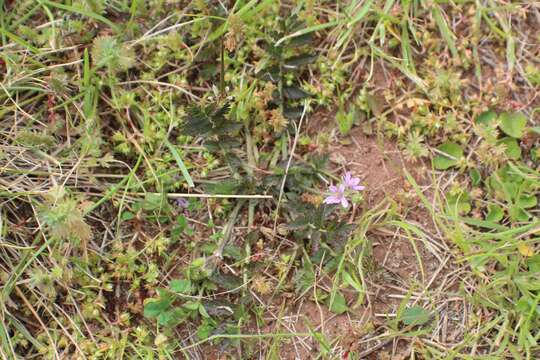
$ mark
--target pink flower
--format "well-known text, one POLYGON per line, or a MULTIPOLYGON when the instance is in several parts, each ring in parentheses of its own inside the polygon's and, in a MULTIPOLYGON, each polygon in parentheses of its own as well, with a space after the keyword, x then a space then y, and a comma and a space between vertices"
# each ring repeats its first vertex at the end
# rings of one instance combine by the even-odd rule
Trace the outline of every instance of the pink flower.
POLYGON ((343 183, 348 189, 356 191, 360 191, 365 189, 365 186, 363 186, 359 185, 361 179, 353 177, 352 176, 350 172, 346 172, 343 178, 343 183))
POLYGON ((340 204, 344 209, 348 208, 349 202, 347 196, 351 194, 352 191, 360 191, 365 189, 365 186, 359 185, 361 179, 353 177, 350 172, 346 172, 342 178, 342 183, 337 186, 333 185, 329 185, 329 191, 331 194, 325 198, 324 203, 327 204, 340 204))
POLYGON ((345 196, 345 185, 343 184, 338 185, 340 186, 330 185, 329 189, 331 193, 332 194, 325 198, 324 203, 327 204, 340 204, 344 207, 342 208, 347 208, 348 206, 348 201, 345 196))

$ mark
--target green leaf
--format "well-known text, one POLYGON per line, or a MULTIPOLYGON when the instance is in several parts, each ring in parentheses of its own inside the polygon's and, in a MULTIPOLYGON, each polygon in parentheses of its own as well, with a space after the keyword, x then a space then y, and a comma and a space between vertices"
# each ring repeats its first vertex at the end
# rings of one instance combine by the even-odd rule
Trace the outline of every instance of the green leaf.
POLYGON ((295 86, 291 86, 289 87, 284 87, 283 90, 283 95, 287 98, 291 100, 300 100, 311 96, 311 95, 299 87, 295 86))
POLYGON ((518 206, 513 206, 509 207, 509 214, 512 221, 515 221, 524 222, 529 220, 530 216, 524 209, 518 206))
POLYGON ((189 187, 194 187, 194 184, 192 179, 183 161, 178 152, 172 144, 166 139, 163 140, 165 144, 169 149, 177 163, 184 178, 188 184, 189 187))
POLYGON ((183 306, 185 309, 193 311, 198 311, 199 307, 200 305, 201 307, 201 302, 189 301, 185 303, 184 302, 183 306))
POLYGON ((238 130, 238 124, 232 121, 229 121, 227 114, 229 113, 230 107, 228 103, 223 104, 219 103, 211 103, 204 106, 202 105, 198 106, 194 105, 188 108, 186 117, 184 118, 183 131, 185 135, 206 137, 214 135, 223 135, 238 130))
POLYGON ((210 278, 210 280, 220 287, 230 291, 239 289, 242 285, 243 284, 242 279, 238 277, 231 274, 214 273, 210 278))
POLYGON ((530 272, 537 273, 539 273, 540 271, 540 255, 533 255, 533 256, 527 259, 527 264, 530 272))
POLYGON ((353 125, 354 119, 354 113, 352 112, 347 113, 343 111, 339 111, 336 115, 336 121, 338 122, 338 126, 340 131, 342 135, 347 135, 351 129, 353 125))
POLYGON ((505 145, 505 148, 506 146, 505 152, 508 158, 512 160, 519 160, 521 157, 521 149, 516 139, 510 137, 506 137, 500 140, 499 139, 499 143, 505 145))
POLYGON ((302 65, 305 65, 310 64, 315 62, 318 56, 317 55, 307 54, 303 54, 301 55, 292 57, 286 60, 285 61, 284 65, 288 68, 296 68, 302 65))
POLYGON ((140 203, 140 207, 145 210, 150 211, 159 211, 164 208, 167 204, 167 202, 164 196, 164 194, 156 193, 147 193, 145 196, 144 200, 140 203))
POLYGON ((439 146, 437 149, 439 153, 433 160, 433 165, 435 169, 440 170, 445 170, 458 164, 458 163, 463 157, 463 150, 457 143, 448 142, 439 146))
POLYGON ((532 195, 521 195, 517 200, 516 205, 524 209, 534 208, 537 204, 537 200, 536 196, 532 195))
POLYGON ((486 216, 486 221, 492 222, 496 223, 502 220, 504 216, 504 212, 502 208, 499 206, 494 204, 490 204, 489 206, 488 204, 488 213, 486 216))
MULTIPOLYGON (((294 32, 283 37, 276 42, 274 46, 279 46, 285 41, 300 37, 304 37, 305 39, 305 35, 331 27, 332 27, 338 24, 338 23, 337 19, 333 21, 313 26, 303 29, 294 32)), ((290 41, 288 45, 292 45, 290 41)), ((295 44, 298 45, 298 43, 295 44)))
POLYGON ((304 111, 304 107, 302 106, 292 107, 288 106, 284 106, 283 113, 284 117, 288 119, 300 119, 304 111))
POLYGON ((205 321, 201 323, 197 329, 196 333, 198 338, 202 340, 207 339, 211 334, 214 329, 214 327, 211 323, 210 321, 205 321))
POLYGON ((203 185, 205 192, 212 194, 236 194, 240 189, 243 185, 241 181, 234 179, 225 179, 221 180, 218 180, 214 183, 210 183, 203 185))
POLYGON ((499 116, 500 123, 500 127, 503 132, 508 135, 515 138, 521 138, 523 135, 525 127, 527 123, 527 119, 525 115, 521 113, 515 112, 511 113, 505 112, 499 116))
POLYGON ((116 32, 119 33, 121 29, 115 23, 105 17, 98 14, 92 11, 79 6, 75 6, 67 5, 60 3, 56 1, 45 0, 41 0, 42 5, 46 5, 70 12, 77 13, 84 16, 100 21, 107 25, 116 32))
POLYGON ((538 162, 540 159, 540 146, 538 146, 533 148, 532 148, 530 152, 531 155, 531 159, 536 162, 538 162))
POLYGON ((418 325, 422 325, 426 323, 430 320, 431 314, 426 310, 420 306, 414 306, 404 310, 400 320, 406 325, 410 325, 414 326, 418 325))
POLYGON ((531 131, 535 133, 540 135, 540 126, 537 126, 530 128, 531 131))
POLYGON ((475 186, 479 185, 481 180, 481 175, 479 171, 475 168, 474 168, 469 171, 469 175, 471 179, 472 185, 475 186))
POLYGON ((200 304, 200 306, 198 308, 199 314, 204 318, 210 318, 210 316, 203 305, 204 304, 200 304))
POLYGON ((135 218, 135 214, 132 214, 134 213, 127 211, 123 211, 121 215, 121 220, 126 221, 127 221, 131 220, 135 218))
POLYGON ((454 216, 461 214, 468 214, 471 210, 470 195, 467 193, 462 193, 453 195, 450 194, 447 196, 448 210, 454 216))
POLYGON ((445 19, 442 13, 443 11, 436 2, 432 8, 432 13, 436 23, 438 27, 442 37, 446 42, 454 59, 459 60, 460 58, 458 50, 456 46, 455 40, 456 36, 452 31, 445 19))
MULTIPOLYGON (((333 302, 328 304, 330 311, 337 314, 341 314, 345 312, 349 309, 346 303, 346 301, 343 295, 338 291, 335 295, 333 299, 333 302)), ((330 302, 331 297, 328 297, 328 302, 330 302)))
POLYGON ((497 117, 497 116, 496 112, 492 110, 488 110, 480 114, 475 120, 476 124, 487 126, 491 125, 492 123, 496 121, 497 117))
POLYGON ((158 324, 164 326, 172 327, 177 325, 184 321, 188 316, 189 314, 182 309, 177 307, 160 313, 157 319, 158 324))
POLYGON ((169 286, 171 290, 172 291, 177 293, 190 294, 192 293, 191 281, 186 279, 175 279, 170 282, 169 286))
POLYGON ((176 219, 176 222, 178 227, 180 231, 182 231, 187 228, 188 224, 186 217, 183 215, 178 215, 176 219))
POLYGON ((361 284, 349 274, 350 273, 346 271, 344 272, 343 273, 343 279, 345 283, 352 287, 359 293, 363 293, 364 291, 361 284))
POLYGON ((172 298, 165 298, 163 299, 151 299, 145 303, 143 313, 145 317, 150 318, 156 318, 162 313, 169 309, 169 308, 172 303, 172 298))

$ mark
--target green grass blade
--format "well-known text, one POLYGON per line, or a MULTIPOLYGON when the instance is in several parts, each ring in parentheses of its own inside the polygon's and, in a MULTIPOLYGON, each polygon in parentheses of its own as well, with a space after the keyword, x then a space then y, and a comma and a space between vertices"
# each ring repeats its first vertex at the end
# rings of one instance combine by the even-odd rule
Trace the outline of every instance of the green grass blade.
POLYGON ((445 19, 439 6, 434 6, 432 12, 436 23, 442 36, 446 42, 455 60, 459 60, 459 53, 455 44, 455 36, 449 27, 445 19))
POLYGON ((117 33, 121 30, 118 26, 108 19, 100 15, 88 10, 73 6, 69 5, 62 4, 47 0, 40 0, 42 4, 48 5, 59 9, 74 13, 76 13, 101 22, 111 27, 117 33))
POLYGON ((194 187, 194 183, 189 173, 187 168, 184 163, 178 152, 172 144, 166 139, 165 139, 164 143, 168 148, 171 152, 177 163, 183 176, 187 182, 189 187, 194 187))

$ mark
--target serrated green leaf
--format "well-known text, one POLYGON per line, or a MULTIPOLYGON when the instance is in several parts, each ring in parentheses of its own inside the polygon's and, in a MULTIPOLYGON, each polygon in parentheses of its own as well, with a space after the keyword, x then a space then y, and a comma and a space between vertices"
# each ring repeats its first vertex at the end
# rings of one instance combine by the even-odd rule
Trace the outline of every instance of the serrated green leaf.
POLYGON ((150 299, 145 303, 143 313, 145 317, 150 318, 156 318, 162 313, 168 310, 173 300, 169 298, 163 299, 150 299))
POLYGON ((229 104, 211 103, 205 106, 192 106, 187 110, 187 115, 184 119, 183 131, 185 135, 200 136, 223 135, 235 129, 235 127, 230 128, 233 122, 227 120, 227 113, 229 112, 230 108, 229 104))
POLYGON ((283 95, 287 98, 291 100, 300 100, 311 96, 311 95, 299 87, 295 86, 291 86, 289 87, 284 87, 283 90, 283 95))
POLYGON ((184 306, 182 307, 188 310, 194 311, 198 310, 199 306, 201 306, 201 303, 199 302, 191 301, 187 301, 189 302, 185 302, 182 306, 184 306))
POLYGON ((231 274, 214 273, 210 278, 210 280, 220 287, 230 291, 231 290, 235 290, 241 288, 242 284, 243 284, 242 279, 238 277, 231 274))
POLYGON ((463 157, 463 150, 460 145, 451 142, 447 142, 439 146, 437 149, 439 153, 437 154, 433 160, 433 165, 435 169, 440 170, 445 170, 456 165, 463 157))
POLYGON ((302 115, 304 111, 304 110, 303 106, 295 107, 289 107, 285 106, 283 112, 284 117, 288 119, 299 119, 302 115))
POLYGON ((515 138, 521 138, 523 135, 525 127, 527 123, 527 119, 525 115, 518 112, 514 112, 510 113, 505 111, 504 113, 500 114, 499 118, 500 122, 500 127, 503 132, 508 135, 515 138))
POLYGON ((341 134, 343 135, 347 135, 352 128, 354 120, 353 112, 350 112, 338 111, 335 118, 338 123, 338 127, 341 134))
POLYGON ((404 310, 400 320, 406 325, 416 326, 418 325, 422 325, 426 323, 430 320, 431 314, 426 310, 420 306, 414 306, 404 310))
POLYGON ((202 340, 206 339, 211 336, 210 335, 214 329, 214 325, 213 327, 212 324, 207 321, 204 322, 200 324, 196 332, 198 338, 202 340))
POLYGON ((300 66, 310 64, 315 62, 318 57, 317 55, 307 54, 303 54, 301 55, 292 57, 285 60, 284 66, 287 68, 297 68, 300 66))
POLYGON ((215 194, 236 194, 242 184, 239 180, 233 179, 225 179, 214 183, 204 184, 204 189, 206 193, 215 194))
POLYGON ((287 42, 284 46, 286 48, 295 48, 306 45, 312 44, 314 40, 314 37, 312 33, 306 33, 308 34, 301 35, 294 38, 287 42))
POLYGON ((171 290, 172 291, 178 293, 187 294, 191 294, 192 290, 192 285, 190 280, 184 279, 175 279, 170 282, 169 286, 171 290))

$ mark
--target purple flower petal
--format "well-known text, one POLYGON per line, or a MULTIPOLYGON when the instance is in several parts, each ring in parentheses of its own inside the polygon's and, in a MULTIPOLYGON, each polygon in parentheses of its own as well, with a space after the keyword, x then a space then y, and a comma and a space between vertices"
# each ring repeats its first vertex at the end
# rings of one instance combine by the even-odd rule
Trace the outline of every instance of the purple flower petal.
POLYGON ((359 183, 360 183, 360 179, 352 176, 350 172, 346 172, 344 176, 343 177, 343 183, 348 189, 353 190, 359 191, 360 190, 364 190, 365 188, 364 186, 360 186, 359 183))
POLYGON ((346 207, 347 209, 349 204, 348 201, 345 197, 342 197, 341 202, 342 207, 346 209, 346 207))
POLYGON ((332 195, 325 198, 324 203, 327 204, 339 204, 341 202, 341 198, 340 198, 336 196, 332 195))
POLYGON ((176 205, 181 208, 185 208, 184 209, 188 207, 189 203, 185 198, 178 198, 176 201, 176 205))

